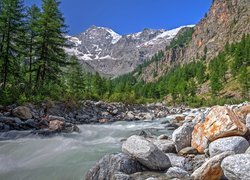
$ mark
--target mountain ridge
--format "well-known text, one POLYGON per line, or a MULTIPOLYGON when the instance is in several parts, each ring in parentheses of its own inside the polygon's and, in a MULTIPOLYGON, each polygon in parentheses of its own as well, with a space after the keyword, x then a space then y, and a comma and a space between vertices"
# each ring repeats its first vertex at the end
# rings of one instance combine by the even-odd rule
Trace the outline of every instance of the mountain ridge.
POLYGON ((139 65, 151 58, 154 54, 161 50, 164 50, 165 48, 178 33, 182 29, 186 27, 192 27, 195 25, 188 25, 186 26, 182 26, 178 28, 170 30, 166 30, 162 29, 158 30, 145 28, 143 31, 126 35, 120 35, 115 32, 110 28, 102 27, 92 26, 85 31, 77 35, 73 36, 66 36, 68 43, 70 47, 65 49, 67 54, 75 56, 80 60, 81 64, 87 64, 92 67, 96 71, 103 75, 111 77, 117 76, 128 73, 132 71, 139 65))

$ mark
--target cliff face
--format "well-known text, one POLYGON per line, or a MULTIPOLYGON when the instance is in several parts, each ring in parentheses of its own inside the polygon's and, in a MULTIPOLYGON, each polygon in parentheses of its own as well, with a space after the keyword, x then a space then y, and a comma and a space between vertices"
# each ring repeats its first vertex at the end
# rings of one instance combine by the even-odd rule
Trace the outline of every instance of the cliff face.
POLYGON ((236 42, 240 40, 244 34, 250 34, 250 0, 214 0, 214 1, 209 11, 203 19, 194 27, 194 32, 191 41, 185 47, 179 48, 174 48, 167 51, 165 60, 158 62, 154 62, 147 67, 142 74, 140 78, 146 81, 153 81, 157 79, 163 75, 173 64, 177 63, 181 63, 181 64, 190 62, 196 59, 204 58, 208 61, 217 56, 219 52, 223 50, 227 42, 229 43, 236 42), (153 76, 151 72, 157 72, 157 76, 153 76))
POLYGON ((224 47, 227 42, 231 43, 239 41, 242 38, 243 34, 250 34, 250 0, 215 0, 205 18, 204 18, 196 25, 192 40, 186 48, 184 56, 180 58, 182 60, 186 62, 196 58, 205 56, 207 60, 210 60, 218 54, 224 47))

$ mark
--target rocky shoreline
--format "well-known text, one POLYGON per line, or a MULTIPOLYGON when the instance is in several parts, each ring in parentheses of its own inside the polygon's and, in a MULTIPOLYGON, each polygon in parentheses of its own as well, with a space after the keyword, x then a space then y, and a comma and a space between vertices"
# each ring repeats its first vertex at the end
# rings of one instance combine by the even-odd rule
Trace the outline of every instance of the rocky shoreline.
MULTIPOLYGON (((78 105, 70 105, 66 103, 55 102, 45 103, 38 105, 27 104, 23 106, 12 105, 4 107, 5 106, 0 106, 0 132, 19 131, 29 131, 33 134, 44 135, 51 135, 59 133, 66 133, 79 132, 77 125, 85 124, 106 123, 110 123, 118 121, 152 120, 159 118, 165 117, 170 114, 179 114, 188 110, 185 108, 171 108, 167 107, 161 103, 150 104, 146 105, 127 105, 120 103, 110 103, 100 102, 86 101, 78 105)), ((168 128, 174 128, 170 124, 168 128)), ((174 126, 176 129, 176 124, 174 126)))
POLYGON ((187 113, 183 113, 183 117, 179 117, 174 120, 179 126, 173 133, 171 138, 163 134, 157 137, 148 136, 144 134, 140 136, 134 135, 128 138, 122 145, 121 153, 106 155, 87 172, 85 178, 87 180, 104 180, 108 179, 117 180, 161 180, 165 179, 196 180, 218 180, 222 179, 235 180, 243 180, 250 179, 250 103, 230 106, 215 106, 199 112, 194 116, 193 112, 187 113))

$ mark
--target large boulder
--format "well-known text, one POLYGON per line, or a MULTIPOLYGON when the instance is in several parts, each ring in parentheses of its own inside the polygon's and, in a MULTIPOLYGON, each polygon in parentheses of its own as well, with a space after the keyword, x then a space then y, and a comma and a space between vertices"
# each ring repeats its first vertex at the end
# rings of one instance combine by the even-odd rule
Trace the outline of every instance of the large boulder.
POLYGON ((203 153, 204 151, 208 146, 209 142, 211 142, 219 138, 221 138, 231 136, 239 136, 244 135, 247 131, 246 125, 241 122, 241 121, 232 109, 222 106, 216 106, 211 109, 204 122, 198 123, 194 128, 192 135, 192 147, 196 148, 200 153, 203 153))
POLYGON ((211 157, 212 157, 223 152, 230 151, 232 151, 236 154, 244 153, 247 149, 249 147, 249 143, 248 142, 245 138, 238 136, 235 136, 231 137, 221 138, 216 140, 211 143, 210 142, 209 149, 209 153, 211 157))
POLYGON ((127 175, 135 173, 143 170, 143 168, 141 164, 131 157, 125 154, 121 153, 117 154, 112 154, 104 156, 101 160, 100 160, 86 173, 85 178, 87 180, 104 180, 111 179, 109 180, 125 179, 129 177, 127 175))
POLYGON ((153 144, 157 146, 159 149, 165 153, 176 153, 176 149, 175 144, 173 141, 169 140, 164 140, 152 139, 154 140, 150 140, 153 144))
POLYGON ((248 154, 250 154, 250 146, 246 151, 245 153, 248 154))
POLYGON ((250 112, 246 117, 246 126, 250 132, 250 112))
POLYGON ((13 116, 17 117, 23 120, 27 120, 32 118, 32 116, 31 112, 29 108, 24 106, 20 106, 14 109, 13 110, 12 112, 13 116))
POLYGON ((225 158, 222 162, 221 166, 223 170, 225 176, 230 180, 249 180, 250 178, 250 154, 238 154, 236 155, 230 156, 225 158))
POLYGON ((172 135, 172 138, 175 143, 177 152, 178 152, 182 149, 186 147, 192 146, 191 145, 192 132, 194 128, 194 124, 192 123, 184 123, 184 124, 174 131, 172 135))
POLYGON ((151 170, 164 170, 168 169, 171 165, 171 163, 169 159, 159 148, 149 141, 143 137, 134 135, 130 137, 123 143, 122 147, 122 151, 125 153, 134 157, 142 164, 151 170))
POLYGON ((200 167, 193 172, 191 176, 194 180, 218 180, 222 178, 223 176, 223 172, 221 168, 221 164, 222 160, 228 156, 232 155, 234 153, 232 152, 225 152, 223 153, 222 153, 213 157, 207 161, 200 167))

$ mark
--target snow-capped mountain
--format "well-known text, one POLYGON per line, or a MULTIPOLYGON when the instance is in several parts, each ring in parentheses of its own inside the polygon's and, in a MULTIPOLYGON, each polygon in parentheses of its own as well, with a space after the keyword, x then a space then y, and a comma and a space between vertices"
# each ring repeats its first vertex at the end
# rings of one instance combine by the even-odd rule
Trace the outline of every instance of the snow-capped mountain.
POLYGON ((65 49, 67 54, 76 56, 83 64, 87 64, 91 67, 96 71, 104 75, 113 77, 116 76, 131 72, 140 64, 152 57, 156 52, 165 48, 177 34, 182 28, 192 26, 192 25, 170 30, 161 30, 145 29, 141 32, 136 33, 122 36, 118 34, 109 28, 92 26, 84 32, 78 35, 74 36, 67 36, 68 42, 70 47, 65 49))

